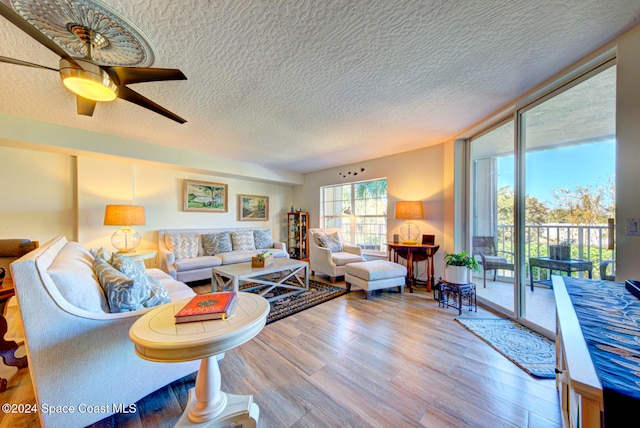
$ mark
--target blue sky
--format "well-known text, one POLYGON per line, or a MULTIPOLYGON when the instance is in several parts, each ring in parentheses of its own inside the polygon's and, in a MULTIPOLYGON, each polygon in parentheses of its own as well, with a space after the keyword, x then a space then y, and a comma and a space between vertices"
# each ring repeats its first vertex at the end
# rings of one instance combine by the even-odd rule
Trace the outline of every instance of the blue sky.
MULTIPOLYGON (((542 201, 553 201, 552 189, 574 189, 578 185, 604 185, 610 177, 615 174, 615 141, 610 141, 572 146, 528 153, 527 158, 527 195, 535 197, 542 201)), ((513 156, 498 158, 498 187, 509 186, 514 187, 513 164, 513 156)))

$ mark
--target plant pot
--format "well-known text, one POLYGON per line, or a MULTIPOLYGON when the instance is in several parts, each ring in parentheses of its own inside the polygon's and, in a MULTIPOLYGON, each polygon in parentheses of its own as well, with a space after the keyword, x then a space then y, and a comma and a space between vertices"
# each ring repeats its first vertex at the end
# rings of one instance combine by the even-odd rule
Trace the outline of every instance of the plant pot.
POLYGON ((469 268, 463 266, 459 266, 447 265, 445 273, 446 281, 455 284, 469 284, 469 268))
POLYGON ((557 251, 557 258, 560 260, 570 260, 571 256, 571 247, 567 245, 559 245, 557 251))

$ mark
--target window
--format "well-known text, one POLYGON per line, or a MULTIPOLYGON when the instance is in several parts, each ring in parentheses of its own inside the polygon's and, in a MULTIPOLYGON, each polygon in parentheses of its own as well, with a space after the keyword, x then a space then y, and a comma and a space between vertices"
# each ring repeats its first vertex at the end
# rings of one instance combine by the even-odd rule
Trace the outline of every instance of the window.
POLYGON ((387 252, 387 179, 374 180, 350 183, 332 186, 325 186, 321 188, 321 225, 325 228, 340 228, 344 238, 347 242, 360 247, 369 252, 387 252))

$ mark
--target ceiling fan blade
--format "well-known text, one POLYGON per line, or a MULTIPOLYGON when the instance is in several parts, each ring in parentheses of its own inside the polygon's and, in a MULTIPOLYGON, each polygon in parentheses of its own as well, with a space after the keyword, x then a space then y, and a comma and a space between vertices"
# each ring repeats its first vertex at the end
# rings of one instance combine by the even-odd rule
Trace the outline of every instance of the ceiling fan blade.
POLYGON ((111 75, 115 75, 118 79, 120 85, 124 85, 142 82, 175 80, 187 80, 186 76, 179 70, 175 69, 151 68, 135 67, 107 66, 100 66, 111 75))
POLYGON ((0 56, 0 62, 12 64, 17 65, 26 66, 30 67, 50 70, 55 71, 60 71, 57 69, 37 64, 24 61, 17 59, 0 56))
POLYGON ((68 57, 69 55, 63 49, 50 39, 30 24, 9 6, 1 2, 0 3, 0 15, 4 16, 8 20, 41 44, 61 57, 68 57))
POLYGON ((155 112, 175 121, 182 124, 186 122, 186 120, 178 116, 166 109, 136 92, 125 86, 118 86, 118 98, 123 99, 155 112))
POLYGON ((79 115, 92 116, 95 109, 97 103, 96 101, 87 99, 76 94, 77 108, 77 112, 79 115))

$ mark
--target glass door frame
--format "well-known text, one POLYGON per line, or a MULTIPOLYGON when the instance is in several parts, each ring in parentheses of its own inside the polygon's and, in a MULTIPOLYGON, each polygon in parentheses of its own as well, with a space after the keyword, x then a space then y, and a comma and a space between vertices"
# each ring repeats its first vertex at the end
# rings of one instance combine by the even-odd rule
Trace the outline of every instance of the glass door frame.
POLYGON ((566 91, 605 70, 616 65, 615 51, 610 51, 566 74, 561 78, 537 92, 515 104, 512 110, 501 116, 484 129, 476 132, 469 138, 464 139, 464 152, 465 160, 464 165, 465 187, 464 210, 466 214, 462 234, 467 250, 471 251, 471 240, 473 224, 473 199, 471 183, 471 147, 472 141, 512 120, 514 128, 514 236, 515 243, 514 265, 514 310, 512 311, 483 299, 480 301, 486 306, 516 320, 524 325, 545 335, 551 337, 555 337, 555 331, 549 331, 529 321, 526 317, 526 307, 525 294, 522 287, 526 287, 526 241, 525 236, 526 220, 525 216, 526 196, 526 143, 524 138, 525 126, 523 114, 559 94, 566 91))

